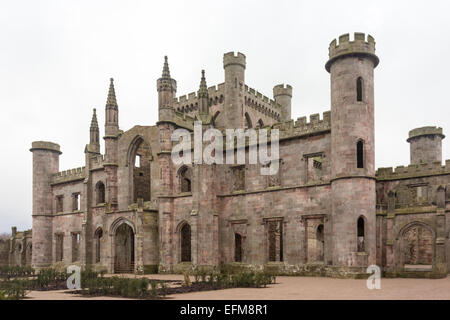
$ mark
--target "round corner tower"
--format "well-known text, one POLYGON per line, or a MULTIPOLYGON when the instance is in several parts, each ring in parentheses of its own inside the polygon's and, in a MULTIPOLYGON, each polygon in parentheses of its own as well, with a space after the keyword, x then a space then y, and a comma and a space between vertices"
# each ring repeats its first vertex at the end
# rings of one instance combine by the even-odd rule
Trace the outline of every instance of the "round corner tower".
POLYGON ((34 230, 32 240, 33 251, 32 258, 32 266, 39 268, 51 265, 53 256, 52 251, 52 241, 53 237, 52 226, 52 209, 53 197, 50 183, 51 175, 59 172, 59 157, 61 153, 59 145, 55 143, 42 141, 34 141, 30 150, 33 154, 33 207, 32 211, 33 219, 33 226, 32 230, 34 230))
POLYGON ((236 54, 233 52, 224 53, 223 62, 225 77, 225 101, 224 112, 227 125, 231 128, 244 128, 244 123, 243 109, 244 103, 245 77, 246 59, 245 55, 239 52, 236 54))
POLYGON ((284 85, 285 84, 280 84, 273 87, 273 95, 275 102, 281 105, 281 119, 285 121, 291 119, 291 108, 292 92, 292 88, 293 87, 288 84, 284 85))
POLYGON ((350 41, 349 33, 339 37, 339 43, 334 39, 329 45, 329 59, 325 66, 326 70, 330 73, 331 93, 331 170, 333 245, 332 261, 333 265, 357 266, 361 267, 376 263, 375 215, 376 201, 374 151, 374 69, 380 61, 375 54, 375 41, 369 34, 367 38, 364 33, 355 33, 354 41, 350 41))
POLYGON ((442 163, 442 141, 445 137, 443 134, 442 128, 438 127, 428 126, 414 129, 410 131, 407 140, 410 144, 410 164, 414 164, 427 163, 437 162, 442 163))

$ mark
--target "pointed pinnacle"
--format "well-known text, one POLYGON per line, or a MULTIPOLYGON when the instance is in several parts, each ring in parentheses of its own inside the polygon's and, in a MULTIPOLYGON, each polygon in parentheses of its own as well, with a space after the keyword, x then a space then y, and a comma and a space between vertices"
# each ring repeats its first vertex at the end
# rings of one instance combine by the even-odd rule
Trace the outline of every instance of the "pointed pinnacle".
POLYGON ((163 78, 170 78, 170 72, 168 62, 168 58, 166 55, 164 58, 165 60, 163 68, 162 77, 163 78))
POLYGON ((111 106, 118 107, 115 93, 114 83, 112 82, 114 81, 113 78, 110 78, 110 83, 108 95, 107 100, 106 106, 111 106))
POLYGON ((91 128, 98 128, 98 125, 96 113, 96 109, 94 107, 93 112, 91 123, 91 128))
POLYGON ((208 93, 206 81, 205 76, 205 72, 206 71, 202 70, 202 74, 199 90, 199 95, 202 94, 208 93))

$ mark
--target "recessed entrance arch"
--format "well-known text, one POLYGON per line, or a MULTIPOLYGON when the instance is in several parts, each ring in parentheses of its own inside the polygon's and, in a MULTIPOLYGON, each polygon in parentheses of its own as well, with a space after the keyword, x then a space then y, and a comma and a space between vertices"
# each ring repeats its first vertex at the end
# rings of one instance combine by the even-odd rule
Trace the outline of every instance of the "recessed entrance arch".
POLYGON ((117 223, 113 224, 113 232, 114 242, 113 240, 114 272, 117 273, 133 273, 135 264, 135 234, 134 229, 131 223, 124 219, 120 219, 117 223))

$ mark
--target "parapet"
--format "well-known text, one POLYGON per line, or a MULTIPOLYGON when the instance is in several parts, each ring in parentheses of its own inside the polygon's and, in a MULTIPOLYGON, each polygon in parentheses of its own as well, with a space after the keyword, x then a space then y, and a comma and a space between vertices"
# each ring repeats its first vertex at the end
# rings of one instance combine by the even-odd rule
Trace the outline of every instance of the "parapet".
POLYGON ((273 93, 274 99, 276 96, 283 95, 287 95, 291 97, 292 97, 292 86, 291 86, 288 84, 281 84, 274 86, 273 93))
POLYGON ((409 131, 407 142, 409 142, 414 138, 422 136, 434 135, 438 135, 439 136, 443 139, 445 138, 445 135, 443 135, 443 132, 441 127, 431 126, 425 126, 427 127, 423 127, 412 129, 414 130, 409 131))
POLYGON ((329 59, 325 66, 326 70, 330 73, 330 68, 332 63, 338 59, 344 56, 364 56, 370 58, 373 62, 375 68, 379 62, 379 58, 375 54, 375 43, 374 38, 370 35, 367 36, 367 42, 366 40, 366 36, 364 33, 360 33, 354 32, 354 41, 350 41, 350 37, 349 34, 344 34, 339 37, 339 41, 338 44, 335 38, 329 45, 329 59))
POLYGON ((307 117, 301 117, 297 119, 297 121, 292 120, 278 123, 273 125, 273 128, 280 130, 280 138, 286 138, 296 136, 311 135, 326 132, 331 130, 331 111, 323 112, 323 116, 321 120, 318 113, 310 115, 310 120, 311 121, 307 122, 307 117))
POLYGON ((229 52, 224 54, 223 61, 224 68, 225 68, 230 65, 241 65, 245 70, 246 63, 246 59, 245 55, 239 52, 236 54, 233 52, 229 52))
POLYGON ((29 150, 32 152, 36 150, 45 150, 55 152, 61 154, 60 148, 59 144, 54 143, 50 142, 42 141, 36 141, 32 142, 32 148, 29 150))
POLYGON ((413 164, 406 166, 398 166, 394 169, 391 167, 383 168, 379 168, 376 172, 376 176, 377 180, 393 180, 419 177, 446 174, 450 174, 450 160, 446 160, 445 164, 443 167, 440 162, 425 163, 417 164, 413 164))
POLYGON ((78 167, 80 168, 71 169, 63 171, 56 173, 51 176, 51 184, 56 184, 70 182, 84 179, 86 175, 85 168, 86 167, 78 167))

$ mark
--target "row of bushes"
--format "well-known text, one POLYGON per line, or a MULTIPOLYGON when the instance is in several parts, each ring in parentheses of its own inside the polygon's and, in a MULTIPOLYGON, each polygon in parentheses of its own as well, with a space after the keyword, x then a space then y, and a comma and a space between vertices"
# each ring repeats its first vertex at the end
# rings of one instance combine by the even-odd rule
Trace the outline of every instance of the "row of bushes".
POLYGON ((12 280, 6 279, 7 280, 0 281, 0 300, 16 300, 25 298, 26 294, 29 289, 29 280, 20 280, 16 279, 12 280))
MULTIPOLYGON (((216 288, 245 287, 257 287, 255 288, 265 287, 269 284, 275 283, 276 279, 275 275, 267 271, 242 271, 237 273, 217 272, 210 272, 201 269, 193 272, 194 279, 194 283, 207 283, 216 288)), ((190 286, 189 273, 185 273, 185 277, 184 285, 190 286)))
POLYGON ((93 272, 85 277, 81 277, 82 281, 81 285, 82 287, 81 294, 90 295, 95 295, 118 296, 132 298, 153 298, 164 297, 166 294, 166 286, 165 282, 159 282, 155 280, 151 280, 144 278, 134 278, 106 277, 102 275, 95 277, 93 272))
POLYGON ((6 278, 11 279, 9 278, 24 277, 32 276, 35 274, 35 270, 32 267, 28 266, 0 266, 0 277, 2 278, 6 278))

